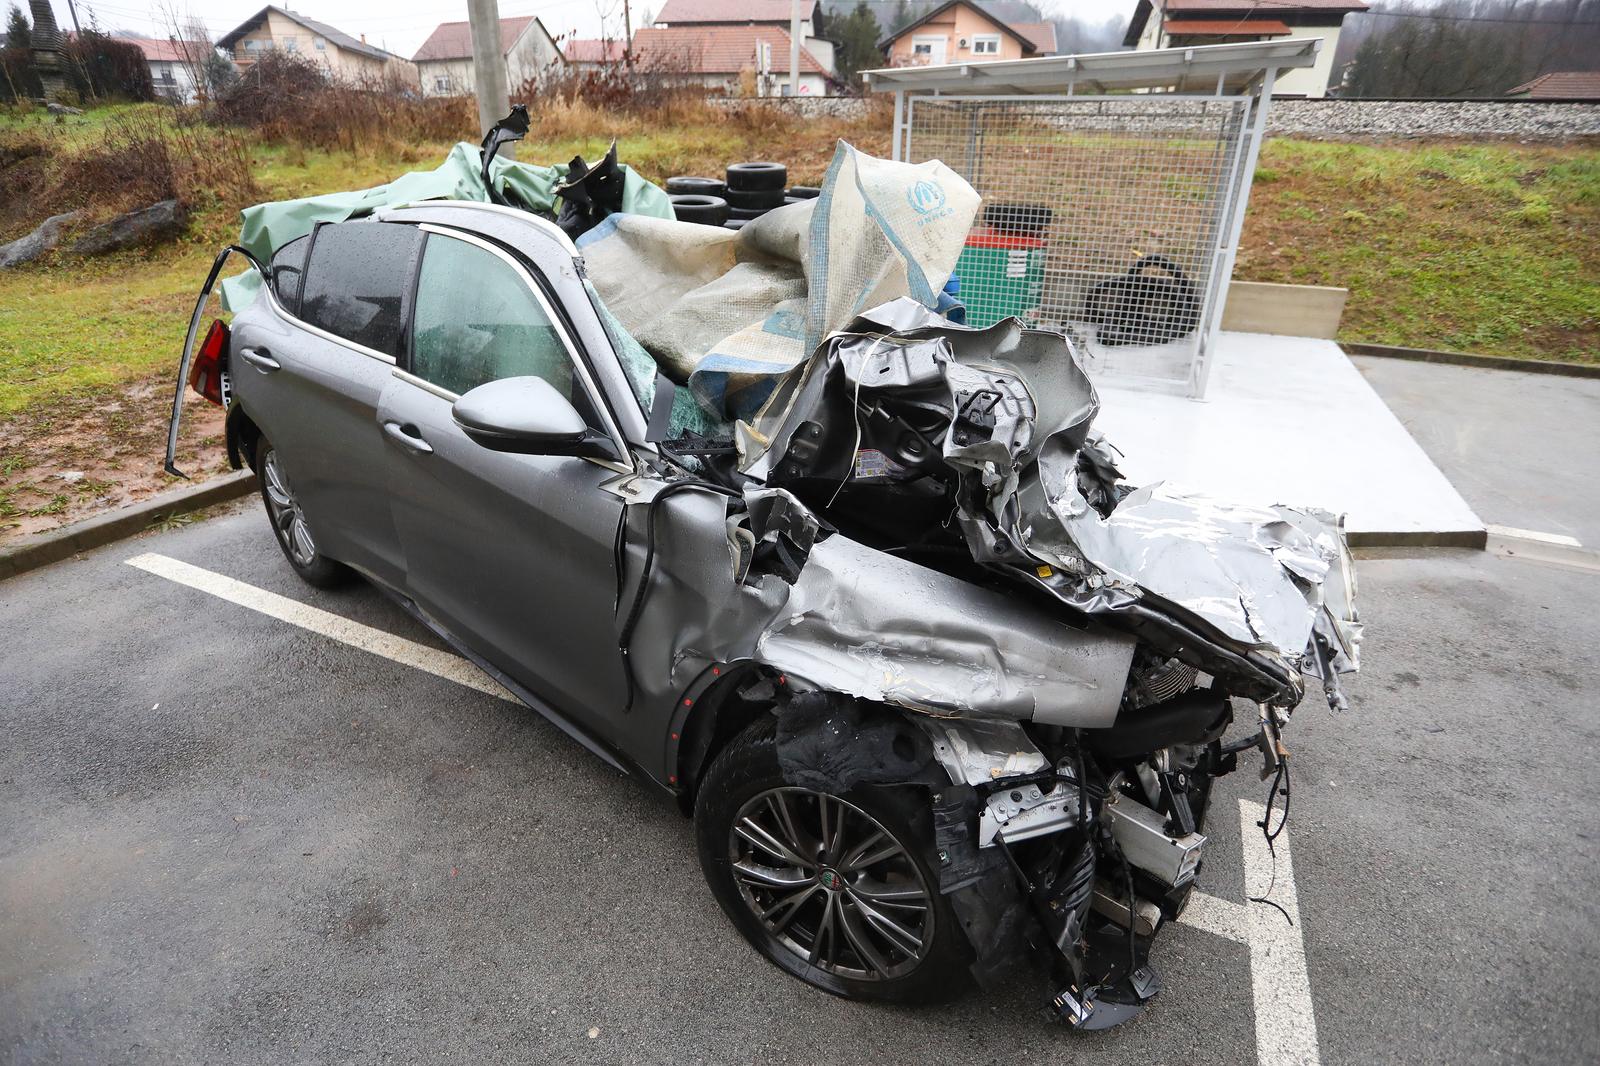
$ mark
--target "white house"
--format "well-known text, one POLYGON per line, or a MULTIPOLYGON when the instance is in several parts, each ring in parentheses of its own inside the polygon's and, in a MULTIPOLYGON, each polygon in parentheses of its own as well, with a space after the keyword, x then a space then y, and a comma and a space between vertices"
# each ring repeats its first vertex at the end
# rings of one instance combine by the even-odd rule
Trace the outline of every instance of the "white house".
MULTIPOLYGON (((413 57, 425 96, 467 95, 474 92, 471 31, 468 22, 440 23, 413 57)), ((499 19, 500 47, 506 60, 509 89, 515 97, 518 88, 530 80, 536 80, 552 69, 563 66, 566 61, 560 48, 536 15, 499 19)))
POLYGON ((1193 0, 1139 0, 1122 43, 1139 51, 1200 45, 1300 38, 1321 38, 1325 41, 1313 67, 1280 72, 1274 88, 1275 95, 1319 97, 1326 96, 1344 15, 1366 11, 1369 5, 1355 0, 1193 0))
POLYGON ((148 66, 157 97, 176 103, 192 103, 197 96, 196 75, 204 76, 203 67, 210 44, 185 40, 136 38, 122 38, 140 49, 148 66))

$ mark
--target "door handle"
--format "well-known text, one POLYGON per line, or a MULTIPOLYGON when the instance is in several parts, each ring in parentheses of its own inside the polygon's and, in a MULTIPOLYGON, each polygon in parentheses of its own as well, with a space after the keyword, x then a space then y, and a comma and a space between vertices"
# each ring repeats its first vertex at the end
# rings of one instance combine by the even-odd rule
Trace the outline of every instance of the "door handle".
POLYGON ((248 363, 264 374, 276 371, 281 368, 281 364, 271 356, 269 350, 262 348, 242 348, 240 352, 241 357, 248 363))
POLYGON ((431 454, 433 450, 432 446, 423 439, 414 425, 404 425, 391 421, 383 422, 383 430, 388 437, 404 447, 419 454, 431 454))

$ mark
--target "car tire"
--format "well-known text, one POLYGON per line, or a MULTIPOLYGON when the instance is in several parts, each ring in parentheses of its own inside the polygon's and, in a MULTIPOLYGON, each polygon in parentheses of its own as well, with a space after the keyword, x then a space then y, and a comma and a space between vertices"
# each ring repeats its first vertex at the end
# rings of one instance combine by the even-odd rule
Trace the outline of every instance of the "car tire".
POLYGON ((725 200, 717 196, 693 194, 674 194, 669 197, 677 220, 683 222, 687 222, 720 227, 729 217, 729 206, 725 200))
POLYGON ((946 896, 940 893, 928 800, 922 790, 862 787, 838 796, 796 786, 784 779, 776 754, 774 718, 764 716, 733 740, 716 758, 703 780, 696 799, 695 822, 701 868, 721 908, 748 942, 769 961, 808 984, 840 997, 912 1004, 942 1003, 965 991, 970 981, 971 948, 946 896), (811 865, 767 870, 751 857, 779 863, 777 852, 766 852, 739 831, 749 818, 782 834, 778 808, 788 811, 795 841, 805 838, 812 853, 802 856, 811 865), (843 819, 842 850, 829 850, 808 830, 821 827, 821 815, 843 819), (898 848, 892 856, 871 864, 853 850, 868 844, 879 831, 898 848), (893 933, 879 922, 886 916, 899 931, 893 933), (767 885, 772 877, 785 882, 782 889, 767 885))
POLYGON ((795 185, 790 187, 787 191, 787 198, 792 199, 814 199, 820 196, 821 188, 817 187, 795 185))
POLYGON ((307 524, 304 511, 295 496, 273 446, 263 437, 257 447, 257 471, 260 493, 276 539, 285 557, 298 576, 310 585, 321 588, 329 588, 343 583, 350 578, 351 572, 347 567, 321 554, 307 524))
POLYGON ((721 197, 725 189, 725 182, 713 178, 694 176, 675 176, 667 179, 664 190, 670 195, 692 195, 721 197))
POLYGON ((787 169, 784 164, 765 161, 730 164, 725 171, 726 186, 729 191, 775 190, 781 193, 787 183, 787 169))
POLYGON ((724 199, 735 209, 769 209, 782 206, 785 201, 785 194, 782 188, 771 190, 741 190, 729 188, 724 195, 724 199))

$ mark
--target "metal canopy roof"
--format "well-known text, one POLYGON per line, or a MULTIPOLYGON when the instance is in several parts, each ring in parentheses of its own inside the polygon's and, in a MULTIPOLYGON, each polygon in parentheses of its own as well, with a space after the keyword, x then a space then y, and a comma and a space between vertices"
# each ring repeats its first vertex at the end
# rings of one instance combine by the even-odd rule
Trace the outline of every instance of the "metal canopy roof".
POLYGON ((1268 70, 1313 67, 1323 42, 1320 38, 1294 38, 1283 40, 1033 58, 1003 61, 876 69, 863 72, 870 90, 881 92, 937 93, 942 95, 1059 93, 1081 87, 1096 92, 1133 89, 1188 90, 1214 90, 1220 81, 1229 91, 1246 91, 1268 70))

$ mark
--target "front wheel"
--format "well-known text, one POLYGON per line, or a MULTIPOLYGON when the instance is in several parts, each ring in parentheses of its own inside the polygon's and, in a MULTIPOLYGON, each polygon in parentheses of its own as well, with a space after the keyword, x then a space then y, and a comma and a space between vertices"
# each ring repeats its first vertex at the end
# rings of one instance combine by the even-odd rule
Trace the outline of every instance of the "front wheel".
POLYGON ((302 506, 292 489, 276 449, 263 438, 258 449, 259 462, 258 477, 262 498, 278 543, 290 565, 301 579, 314 586, 324 588, 335 586, 348 579, 351 572, 341 564, 320 554, 302 506))
POLYGON ((817 988, 843 997, 927 1004, 952 998, 967 986, 970 949, 946 897, 938 891, 938 876, 931 859, 931 821, 923 792, 910 789, 861 788, 839 796, 786 783, 776 758, 773 719, 763 718, 730 743, 711 766, 697 797, 695 818, 702 869, 721 907, 752 946, 782 969, 817 988))

